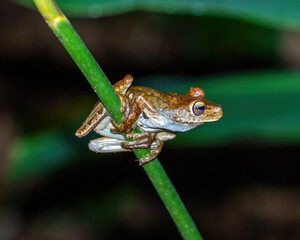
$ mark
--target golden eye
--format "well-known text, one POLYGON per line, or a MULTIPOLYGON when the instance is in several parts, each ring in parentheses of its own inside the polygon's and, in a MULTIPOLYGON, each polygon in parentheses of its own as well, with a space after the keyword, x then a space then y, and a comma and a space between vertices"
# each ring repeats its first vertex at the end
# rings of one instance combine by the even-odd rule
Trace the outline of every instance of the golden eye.
POLYGON ((195 102, 192 108, 193 112, 196 116, 199 116, 203 114, 205 109, 205 104, 203 102, 199 101, 198 101, 196 102, 195 102))

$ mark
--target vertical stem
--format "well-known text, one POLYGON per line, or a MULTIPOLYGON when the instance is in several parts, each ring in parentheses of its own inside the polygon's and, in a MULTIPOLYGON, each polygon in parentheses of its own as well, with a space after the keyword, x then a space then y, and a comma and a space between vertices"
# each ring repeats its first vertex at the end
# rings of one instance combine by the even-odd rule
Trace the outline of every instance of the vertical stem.
MULTIPOLYGON (((85 76, 96 93, 111 115, 112 118, 119 124, 123 115, 120 112, 120 101, 118 96, 102 70, 87 48, 74 29, 68 20, 57 6, 53 0, 34 0, 35 3, 40 12, 50 27, 59 39, 85 76)), ((171 216, 183 238, 189 240, 201 240, 202 238, 196 226, 180 198, 177 192, 157 158, 155 160, 143 165, 144 169, 171 216)), ((138 158, 148 155, 150 150, 148 149, 136 149, 134 152, 138 158)))

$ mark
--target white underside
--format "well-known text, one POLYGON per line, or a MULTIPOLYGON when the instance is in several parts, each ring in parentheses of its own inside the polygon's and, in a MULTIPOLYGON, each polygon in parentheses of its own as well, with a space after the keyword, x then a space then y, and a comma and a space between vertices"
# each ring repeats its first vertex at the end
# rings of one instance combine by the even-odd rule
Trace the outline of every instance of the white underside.
POLYGON ((196 127, 196 126, 187 125, 183 124, 176 123, 172 123, 172 121, 170 121, 170 119, 163 116, 153 117, 146 119, 144 118, 142 114, 141 114, 137 122, 137 123, 142 130, 145 131, 151 132, 155 132, 159 130, 163 129, 175 132, 184 132, 192 129, 196 127))

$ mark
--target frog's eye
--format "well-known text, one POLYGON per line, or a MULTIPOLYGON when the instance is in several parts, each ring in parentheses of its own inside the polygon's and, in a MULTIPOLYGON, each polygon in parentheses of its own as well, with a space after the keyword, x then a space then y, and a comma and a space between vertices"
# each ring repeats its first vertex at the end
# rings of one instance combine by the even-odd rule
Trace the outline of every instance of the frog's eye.
POLYGON ((192 108, 193 112, 196 116, 198 116, 202 115, 205 109, 205 104, 203 102, 199 101, 198 101, 196 102, 195 102, 192 108))

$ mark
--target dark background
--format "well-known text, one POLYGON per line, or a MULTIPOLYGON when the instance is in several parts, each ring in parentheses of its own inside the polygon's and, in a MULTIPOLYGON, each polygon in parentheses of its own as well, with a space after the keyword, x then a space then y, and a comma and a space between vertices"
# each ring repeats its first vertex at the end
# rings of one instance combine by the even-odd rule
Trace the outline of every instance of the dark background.
MULTIPOLYGON (((96 154, 89 151, 87 145, 89 140, 97 137, 94 132, 84 139, 78 139, 73 135, 96 101, 96 96, 65 50, 37 12, 3 0, 0 4, 0 219, 0 239, 36 240, 141 239, 181 239, 179 234, 151 184, 132 153, 96 154)), ((267 141, 241 134, 228 141, 191 147, 176 139, 166 144, 159 158, 190 212, 205 239, 215 240, 270 239, 300 239, 299 142, 267 141)), ((240 20, 205 16, 199 17, 138 12, 96 19, 70 19, 73 25, 113 84, 129 72, 138 84, 156 75, 175 75, 187 79, 192 77, 222 75, 282 68, 296 68, 300 65, 299 35, 295 32, 279 30, 240 20)), ((284 114, 285 109, 278 109, 278 114, 284 114)), ((223 124, 221 120, 213 124, 223 124)))

